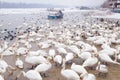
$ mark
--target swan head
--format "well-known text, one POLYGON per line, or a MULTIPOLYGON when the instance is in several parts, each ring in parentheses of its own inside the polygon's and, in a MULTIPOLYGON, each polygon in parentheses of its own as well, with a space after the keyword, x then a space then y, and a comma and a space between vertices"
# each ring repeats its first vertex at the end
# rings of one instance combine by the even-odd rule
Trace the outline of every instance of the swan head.
POLYGON ((54 62, 53 58, 50 56, 47 57, 48 63, 50 63, 48 62, 53 63, 54 62))
POLYGON ((85 78, 83 77, 88 75, 87 71, 86 73, 82 73, 80 76, 80 78, 85 78))
POLYGON ((99 65, 102 63, 99 61, 98 64, 99 65))
POLYGON ((77 64, 73 63, 72 63, 71 67, 77 64))

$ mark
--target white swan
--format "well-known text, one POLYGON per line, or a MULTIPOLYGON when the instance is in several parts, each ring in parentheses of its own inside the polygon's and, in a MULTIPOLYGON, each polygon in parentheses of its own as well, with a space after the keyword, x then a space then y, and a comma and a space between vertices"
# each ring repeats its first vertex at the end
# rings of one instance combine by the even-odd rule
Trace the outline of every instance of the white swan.
POLYGON ((53 32, 49 32, 48 39, 54 39, 55 37, 54 33, 53 32))
POLYGON ((4 79, 0 74, 0 80, 4 80, 4 79))
POLYGON ((4 60, 0 59, 0 73, 5 73, 7 69, 8 65, 4 60))
POLYGON ((83 79, 81 80, 96 80, 96 78, 94 74, 86 73, 84 73, 79 76, 83 79))
POLYGON ((104 74, 105 78, 108 72, 108 67, 106 65, 102 64, 100 63, 102 62, 98 62, 98 64, 96 68, 96 69, 99 73, 98 72, 98 76, 100 76, 100 74, 104 74))
POLYGON ((24 47, 21 47, 16 50, 16 55, 26 55, 26 54, 28 51, 28 49, 24 47))
POLYGON ((36 51, 36 55, 38 55, 46 57, 48 56, 48 53, 44 50, 40 50, 40 49, 36 51))
POLYGON ((31 42, 35 42, 35 39, 32 38, 28 38, 28 41, 31 42))
POLYGON ((23 34, 25 35, 19 35, 18 38, 26 38, 28 34, 23 34))
POLYGON ((10 55, 14 55, 14 51, 12 47, 9 48, 2 53, 1 54, 1 55, 5 55, 9 56, 10 55))
POLYGON ((58 63, 60 66, 62 63, 62 56, 60 55, 56 55, 53 60, 54 60, 55 64, 56 62, 56 67, 58 63))
POLYGON ((44 78, 46 76, 45 73, 47 71, 52 67, 52 65, 48 60, 48 63, 43 63, 38 65, 38 66, 34 69, 40 73, 44 73, 44 78))
POLYGON ((56 54, 54 49, 50 49, 49 52, 49 57, 50 55, 53 59, 56 54))
POLYGON ((106 41, 106 39, 102 37, 101 37, 95 41, 93 42, 97 45, 101 45, 105 43, 106 41))
POLYGON ((39 56, 41 54, 37 51, 29 51, 27 54, 30 56, 39 56))
POLYGON ((78 74, 87 73, 87 71, 84 67, 80 65, 76 65, 74 62, 71 66, 71 69, 78 73, 78 74))
POLYGON ((102 43, 101 48, 105 49, 109 49, 110 48, 110 44, 109 46, 106 42, 105 44, 103 44, 102 43))
POLYGON ((67 53, 66 49, 62 47, 58 47, 57 51, 61 54, 67 54, 67 53))
MULTIPOLYGON (((47 63, 47 59, 42 56, 28 56, 30 55, 26 56, 25 61, 25 62, 29 64, 34 65, 42 63, 47 63)), ((32 65, 32 67, 33 67, 33 66, 32 65)))
POLYGON ((10 74, 12 72, 8 69, 10 68, 12 70, 16 69, 11 66, 7 64, 7 62, 1 59, 0 60, 0 73, 5 73, 7 70, 10 74))
POLYGON ((20 43, 25 44, 27 40, 26 39, 22 39, 17 41, 20 43))
POLYGON ((61 70, 61 75, 63 76, 68 80, 80 80, 80 78, 78 74, 74 71, 70 69, 65 69, 65 60, 63 58, 63 63, 62 67, 63 67, 61 70))
POLYGON ((99 55, 99 59, 104 62, 107 62, 116 64, 120 65, 118 62, 112 60, 107 54, 102 53, 100 54, 99 55))
POLYGON ((24 65, 23 66, 23 61, 18 58, 17 59, 15 63, 15 64, 18 68, 23 69, 24 65))
POLYGON ((46 49, 50 47, 51 45, 47 42, 42 42, 38 43, 38 46, 43 49, 46 49))
POLYGON ((6 41, 4 41, 2 48, 5 49, 8 47, 8 42, 6 41))
POLYGON ((32 47, 32 45, 28 42, 26 42, 25 45, 27 48, 27 49, 31 49, 32 47))
POLYGON ((80 54, 80 49, 77 49, 79 48, 75 45, 71 45, 73 46, 69 46, 68 49, 69 49, 74 53, 77 55, 80 54))
POLYGON ((117 59, 120 60, 120 54, 118 54, 117 59))
POLYGON ((35 70, 30 70, 25 73, 24 71, 23 71, 18 75, 16 80, 21 76, 21 74, 25 75, 23 76, 29 79, 30 80, 42 80, 42 78, 40 74, 38 74, 40 73, 35 70))
POLYGON ((78 56, 84 60, 85 60, 91 57, 92 56, 90 52, 82 52, 82 53, 78 55, 78 56))
POLYGON ((83 45, 84 47, 83 51, 86 52, 94 52, 92 51, 97 52, 97 48, 93 45, 92 47, 90 44, 86 43, 83 45))
POLYGON ((106 54, 110 56, 113 56, 115 53, 116 52, 110 49, 104 49, 100 51, 99 50, 99 54, 106 54))
POLYGON ((72 53, 67 53, 67 55, 65 57, 66 62, 67 62, 71 61, 74 57, 74 54, 72 53))
POLYGON ((92 67, 98 62, 98 58, 97 58, 93 56, 91 57, 90 57, 84 61, 85 62, 81 65, 84 67, 92 67))
POLYGON ((31 31, 29 34, 29 36, 35 36, 36 35, 35 31, 31 31))

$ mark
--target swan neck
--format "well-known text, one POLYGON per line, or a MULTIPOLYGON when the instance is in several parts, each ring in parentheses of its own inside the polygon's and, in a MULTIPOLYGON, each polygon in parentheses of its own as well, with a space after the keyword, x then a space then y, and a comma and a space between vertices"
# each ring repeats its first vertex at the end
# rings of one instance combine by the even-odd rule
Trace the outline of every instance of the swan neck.
POLYGON ((63 60, 62 69, 63 70, 65 70, 65 60, 63 60))
POLYGON ((25 76, 26 73, 23 71, 22 70, 22 74, 25 76))

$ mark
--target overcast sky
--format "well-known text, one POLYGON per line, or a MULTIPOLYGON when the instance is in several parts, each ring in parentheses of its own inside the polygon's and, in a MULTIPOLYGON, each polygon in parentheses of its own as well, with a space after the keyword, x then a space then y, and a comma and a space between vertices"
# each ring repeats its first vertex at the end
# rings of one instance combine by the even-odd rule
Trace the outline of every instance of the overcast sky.
POLYGON ((20 3, 18 2, 29 3, 35 3, 48 4, 62 5, 69 6, 79 6, 77 5, 82 6, 87 6, 85 5, 92 6, 99 6, 100 5, 105 1, 107 0, 0 0, 2 1, 9 2, 13 2, 20 3))

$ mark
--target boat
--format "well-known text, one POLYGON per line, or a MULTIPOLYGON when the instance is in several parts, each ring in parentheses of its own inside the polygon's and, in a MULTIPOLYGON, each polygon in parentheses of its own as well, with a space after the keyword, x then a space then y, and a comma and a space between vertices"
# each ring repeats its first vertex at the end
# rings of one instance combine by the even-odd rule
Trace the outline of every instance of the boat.
POLYGON ((57 11, 50 11, 48 17, 48 19, 62 19, 63 18, 63 14, 61 10, 57 11))

